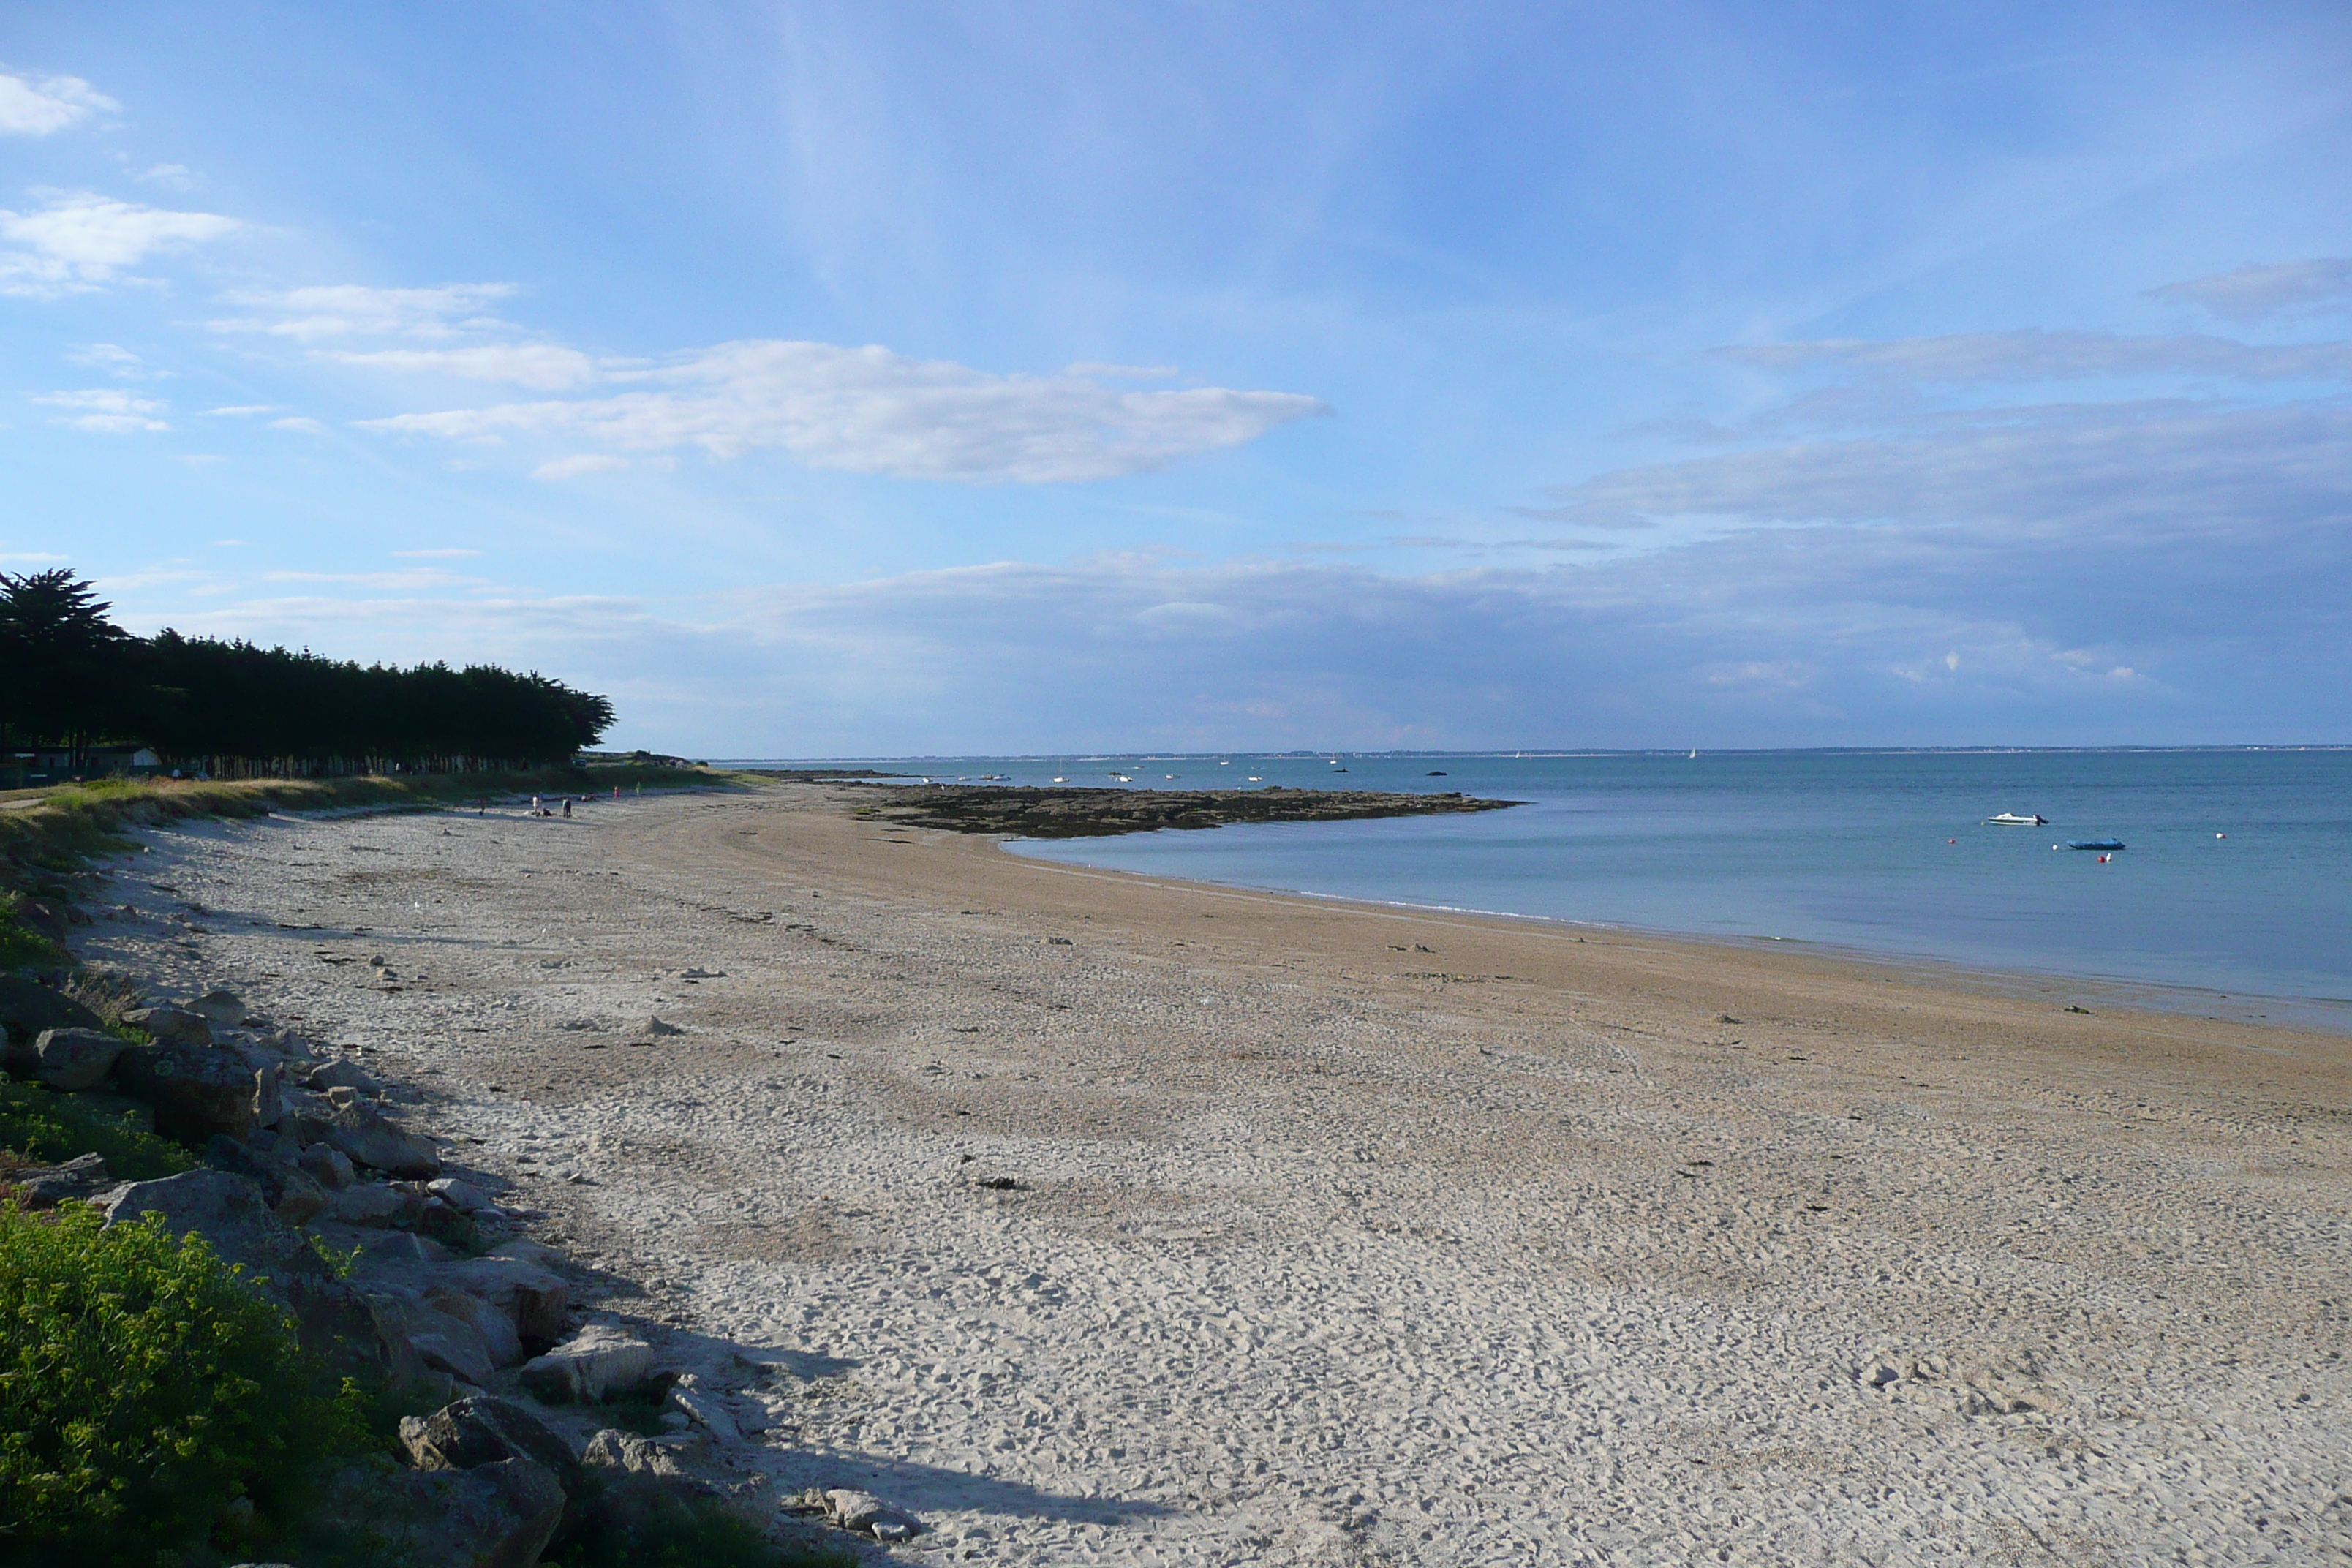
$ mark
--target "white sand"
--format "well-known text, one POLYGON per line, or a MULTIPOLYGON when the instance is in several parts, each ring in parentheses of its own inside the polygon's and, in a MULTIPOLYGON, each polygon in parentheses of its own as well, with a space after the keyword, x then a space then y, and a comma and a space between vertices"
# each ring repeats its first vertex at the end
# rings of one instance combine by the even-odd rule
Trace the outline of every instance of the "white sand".
POLYGON ((861 1484, 929 1521, 901 1559, 1017 1563, 2333 1563, 2352 1560, 2352 1042, 2164 1016, 2061 1014, 2059 994, 1795 956, 1228 893, 1020 861, 981 842, 854 823, 821 787, 591 805, 572 822, 446 814, 208 826, 153 833, 114 891, 144 912, 86 932, 85 952, 188 989, 221 983, 426 1095, 412 1115, 549 1218, 540 1230, 612 1271, 620 1309, 673 1324, 678 1345, 782 1363, 770 1381, 741 1373, 778 1425, 728 1459, 788 1485, 861 1484), (639 1044, 655 1014, 687 1032, 639 1044))

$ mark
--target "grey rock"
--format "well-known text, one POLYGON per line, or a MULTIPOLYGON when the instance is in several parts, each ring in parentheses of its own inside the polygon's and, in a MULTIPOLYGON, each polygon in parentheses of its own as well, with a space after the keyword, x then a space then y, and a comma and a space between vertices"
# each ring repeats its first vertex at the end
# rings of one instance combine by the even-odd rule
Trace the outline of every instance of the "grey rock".
POLYGON ((366 1227, 389 1227, 412 1200, 380 1183, 365 1183, 325 1193, 324 1212, 327 1217, 343 1225, 366 1227))
POLYGON ((259 1184, 248 1177, 219 1170, 200 1169, 167 1178, 127 1184, 100 1205, 110 1225, 136 1222, 152 1214, 160 1215, 171 1235, 198 1232, 222 1258, 275 1281, 328 1277, 327 1267, 302 1235, 275 1215, 259 1184))
POLYGON ((454 1285, 436 1282, 425 1289, 425 1303, 435 1311, 465 1322, 480 1341, 493 1367, 513 1366, 523 1361, 521 1340, 511 1320, 492 1304, 454 1285))
POLYGON ((121 1015, 124 1023, 151 1036, 158 1042, 176 1042, 201 1047, 209 1047, 215 1043, 208 1021, 200 1014, 176 1006, 163 1005, 132 1009, 121 1015))
POLYGON ((824 1492, 827 1520, 839 1528, 886 1541, 904 1541, 922 1530, 921 1522, 916 1517, 894 1508, 870 1493, 850 1489, 833 1489, 824 1492))
POLYGON ((668 1449, 638 1434, 614 1429, 603 1429, 592 1436, 582 1456, 582 1463, 589 1468, 615 1469, 633 1474, 676 1476, 684 1473, 668 1449))
POLYGON ((513 1458, 529 1459, 549 1468, 570 1493, 579 1490, 583 1462, 573 1456, 565 1441, 541 1419, 520 1405, 495 1396, 480 1395, 455 1402, 427 1416, 404 1418, 400 1424, 401 1443, 414 1465, 422 1469, 468 1469, 513 1458))
POLYGON ((102 1157, 93 1152, 54 1166, 22 1169, 1 1184, 15 1188, 27 1208, 46 1208, 66 1199, 90 1200, 114 1184, 108 1173, 102 1157))
POLYGON ((526 1568, 536 1563, 562 1520, 566 1497, 556 1472, 529 1458, 510 1458, 473 1468, 398 1470, 387 1476, 355 1468, 337 1479, 323 1501, 330 1517, 384 1547, 391 1560, 448 1568, 526 1568))
POLYGON ((299 1168, 323 1187, 332 1192, 352 1186, 355 1177, 354 1168, 349 1157, 331 1145, 319 1143, 302 1149, 298 1161, 299 1168))
POLYGON ((646 1033, 650 1037, 657 1037, 680 1036, 686 1032, 682 1027, 669 1024, 656 1016, 649 1017, 646 1033))
POLYGON ((35 1060, 34 1076, 48 1087, 67 1093, 98 1089, 125 1047, 123 1042, 98 1029, 68 1027, 46 1029, 37 1036, 33 1049, 35 1060))
POLYGON ((446 1277, 460 1288, 489 1302, 507 1316, 522 1340, 549 1344, 563 1338, 569 1317, 568 1283, 543 1267, 515 1258, 491 1257, 466 1260, 446 1269, 446 1277))
POLYGON ((524 1388, 547 1403, 599 1403, 612 1394, 632 1391, 641 1386, 651 1374, 652 1346, 621 1331, 602 1325, 589 1327, 568 1342, 525 1364, 520 1374, 524 1388))
POLYGON ((242 1141, 257 1125, 257 1075, 235 1055, 175 1040, 123 1049, 114 1062, 110 1079, 122 1092, 153 1106, 159 1133, 196 1142, 218 1132, 242 1141))
POLYGON ((364 1093, 374 1093, 382 1088, 380 1081, 357 1064, 346 1058, 327 1063, 312 1070, 303 1080, 303 1085, 313 1091, 322 1093, 336 1088, 346 1088, 364 1093))
POLYGON ((460 1212, 471 1213, 496 1205, 488 1194, 474 1184, 457 1178, 442 1177, 428 1183, 428 1191, 443 1199, 460 1212))
POLYGON ((188 1009, 203 1017, 212 1024, 233 1027, 245 1024, 247 1010, 243 1002, 235 993, 222 988, 208 991, 191 1004, 188 1009))
POLYGON ((667 1408, 683 1415, 693 1426, 700 1428, 712 1441, 724 1445, 739 1445, 743 1438, 735 1422, 712 1393, 701 1387, 693 1373, 680 1376, 667 1393, 665 1402, 667 1408))
MULTIPOLYGON (((289 1162, 262 1158, 253 1147, 217 1134, 208 1140, 204 1153, 205 1163, 213 1168, 242 1175, 256 1182, 276 1215, 290 1226, 306 1224, 328 1205, 328 1194, 317 1183, 289 1162)), ((255 1133, 257 1140, 268 1134, 255 1133)))
POLYGON ((10 1071, 30 1072, 32 1064, 31 1047, 42 1031, 56 1028, 101 1029, 103 1021, 87 1006, 54 988, 27 978, 0 974, 0 1030, 5 1030, 9 1047, 7 1063, 10 1071))
POLYGON ((440 1174, 440 1162, 427 1144, 390 1122, 347 1088, 330 1091, 325 1142, 342 1152, 354 1163, 409 1179, 429 1179, 440 1174))

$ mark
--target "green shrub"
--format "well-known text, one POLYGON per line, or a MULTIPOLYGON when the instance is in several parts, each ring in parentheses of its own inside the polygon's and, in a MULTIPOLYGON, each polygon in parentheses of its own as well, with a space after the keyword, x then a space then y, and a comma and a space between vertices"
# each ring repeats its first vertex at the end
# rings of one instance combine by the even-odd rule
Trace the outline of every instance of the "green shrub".
POLYGON ((857 1559, 850 1552, 783 1547, 768 1538, 759 1526, 718 1498, 685 1499, 673 1494, 662 1497, 649 1512, 629 1528, 590 1530, 541 1561, 554 1568, 855 1568, 857 1559))
POLYGON ((17 907, 19 894, 0 891, 0 973, 29 966, 56 964, 64 962, 67 955, 54 942, 22 921, 17 907))
POLYGON ((97 1212, 76 1203, 39 1215, 0 1203, 0 1554, 79 1564, 154 1564, 164 1554, 199 1545, 235 1499, 250 1498, 263 1528, 320 1460, 368 1447, 356 1387, 331 1388, 320 1366, 299 1350, 287 1315, 196 1236, 173 1238, 157 1217, 107 1228, 97 1212))
POLYGON ((26 1164, 53 1164, 93 1152, 101 1155, 110 1176, 124 1180, 151 1180, 193 1169, 196 1160, 180 1146, 139 1128, 129 1115, 110 1116, 82 1104, 76 1096, 58 1094, 37 1085, 0 1082, 0 1153, 12 1154, 26 1164))

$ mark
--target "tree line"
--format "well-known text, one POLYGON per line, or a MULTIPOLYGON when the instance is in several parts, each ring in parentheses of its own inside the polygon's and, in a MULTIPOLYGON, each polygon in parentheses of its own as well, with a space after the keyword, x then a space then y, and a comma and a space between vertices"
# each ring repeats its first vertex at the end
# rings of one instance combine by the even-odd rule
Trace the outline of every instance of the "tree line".
POLYGON ((544 677, 487 665, 370 666, 236 640, 184 637, 170 628, 142 639, 113 625, 93 585, 63 568, 18 576, 0 573, 0 766, 35 747, 68 750, 78 771, 95 749, 145 745, 171 766, 221 774, 432 771, 526 767, 563 761, 596 741, 614 720, 611 701, 544 677))

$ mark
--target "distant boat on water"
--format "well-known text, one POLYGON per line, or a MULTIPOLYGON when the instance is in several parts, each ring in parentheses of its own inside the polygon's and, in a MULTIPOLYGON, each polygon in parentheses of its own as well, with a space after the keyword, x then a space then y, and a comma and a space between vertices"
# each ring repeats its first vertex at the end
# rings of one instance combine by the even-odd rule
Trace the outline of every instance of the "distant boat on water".
POLYGON ((1987 817, 1985 821, 1987 825, 2011 826, 2044 826, 2047 819, 2038 815, 2004 812, 1987 817))
POLYGON ((2115 838, 2067 841, 2066 847, 2074 850, 2111 852, 2123 850, 2126 847, 2123 841, 2115 838))

